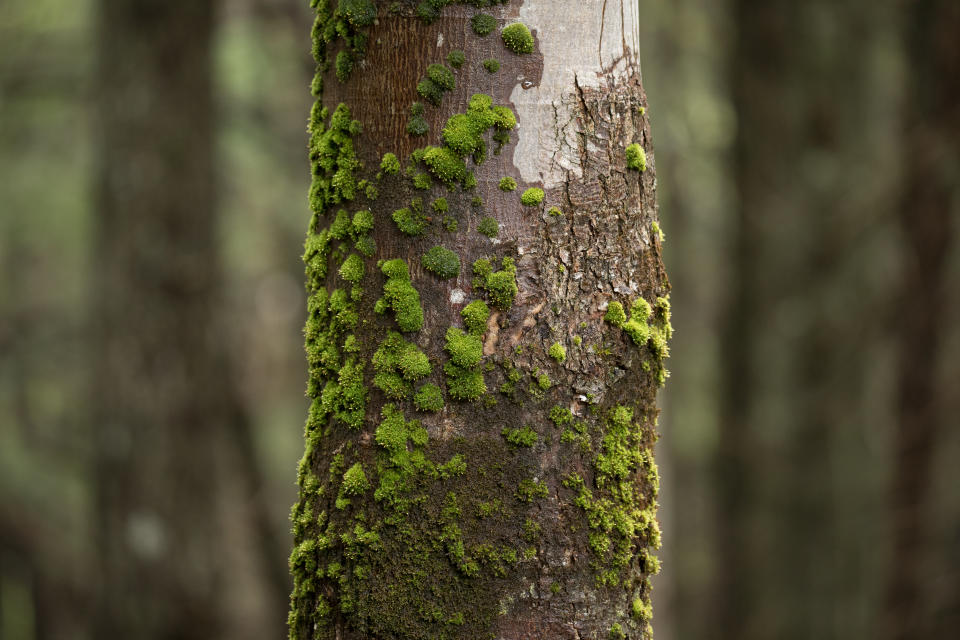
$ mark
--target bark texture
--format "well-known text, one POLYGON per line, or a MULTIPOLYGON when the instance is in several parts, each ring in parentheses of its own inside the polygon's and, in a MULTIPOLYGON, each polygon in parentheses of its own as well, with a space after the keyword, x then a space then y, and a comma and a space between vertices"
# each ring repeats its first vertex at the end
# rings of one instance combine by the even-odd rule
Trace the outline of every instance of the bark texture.
POLYGON ((318 59, 317 104, 311 117, 312 209, 306 249, 309 318, 305 329, 311 406, 299 475, 300 499, 293 512, 291 638, 649 638, 650 574, 657 570, 656 469, 653 459, 657 389, 664 382, 669 326, 668 284, 660 256, 653 155, 636 50, 636 6, 629 0, 433 3, 379 3, 318 0, 313 49, 318 59), (417 89, 423 78, 444 79, 434 64, 447 65, 455 84, 433 105, 417 89), (530 27, 533 45, 529 53, 513 53, 507 27, 517 21, 530 27), (438 245, 455 253, 460 269, 437 270, 424 257, 438 245), (407 131, 413 102, 423 102, 428 131, 420 138, 407 131), (484 37, 473 28, 481 11, 493 17, 497 28, 484 37), (437 404, 424 402, 426 386, 436 384, 437 404), (453 51, 465 53, 462 67, 447 62, 453 51), (496 74, 482 66, 490 58, 500 62, 496 74))

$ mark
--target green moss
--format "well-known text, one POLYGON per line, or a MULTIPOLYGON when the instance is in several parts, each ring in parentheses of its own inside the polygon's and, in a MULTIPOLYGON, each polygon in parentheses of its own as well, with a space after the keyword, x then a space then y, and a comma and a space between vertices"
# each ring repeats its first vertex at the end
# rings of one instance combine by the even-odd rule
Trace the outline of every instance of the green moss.
POLYGON ((358 496, 362 495, 370 488, 370 484, 364 471, 363 466, 360 462, 357 462, 346 471, 343 475, 340 493, 340 496, 358 496))
POLYGON ((609 631, 609 637, 613 640, 623 640, 627 637, 622 627, 619 623, 614 623, 611 627, 609 631))
POLYGON ((424 172, 420 172, 415 175, 413 181, 413 188, 420 190, 428 190, 432 188, 433 184, 432 180, 429 174, 424 172))
POLYGON ((429 271, 433 272, 442 279, 448 279, 457 277, 460 272, 460 260, 456 253, 440 246, 436 246, 428 250, 421 260, 422 266, 429 271))
POLYGON ((337 78, 341 82, 346 82, 349 78, 353 69, 353 58, 349 51, 343 50, 337 54, 335 62, 335 69, 337 78))
POLYGON ((563 216, 563 213, 558 207, 554 206, 548 210, 548 214, 553 217, 558 217, 563 216))
POLYGON ((546 498, 549 494, 547 486, 545 482, 532 479, 521 480, 515 493, 516 498, 520 501, 529 503, 537 499, 546 498))
POLYGON ((472 285, 486 293, 493 305, 501 309, 509 309, 512 305, 518 290, 516 282, 516 269, 514 261, 509 257, 503 257, 502 262, 502 270, 494 272, 490 261, 486 259, 478 259, 473 266, 474 281, 472 285))
POLYGON ((442 223, 446 231, 451 232, 457 232, 459 225, 459 221, 451 216, 444 216, 442 223))
POLYGON ((338 5, 338 13, 344 17, 355 27, 364 27, 372 25, 377 16, 377 12, 375 4, 372 0, 339 0, 338 5))
POLYGON ((432 147, 427 148, 423 160, 433 175, 440 179, 449 187, 464 180, 468 174, 463 158, 450 148, 446 147, 432 147))
POLYGON ((543 202, 545 195, 542 189, 534 187, 526 190, 521 197, 521 203, 525 206, 531 207, 538 206, 543 202))
POLYGON ((501 32, 502 39, 506 47, 515 54, 529 54, 534 52, 534 39, 528 27, 520 22, 507 25, 501 32))
POLYGON ((483 13, 477 13, 471 19, 471 26, 474 32, 479 36, 484 37, 493 32, 497 26, 497 21, 493 16, 483 13))
POLYGON ((437 213, 446 213, 449 209, 449 205, 447 199, 443 197, 440 197, 433 201, 431 205, 432 209, 437 213))
POLYGON ((641 172, 646 171, 646 158, 644 149, 638 144, 634 143, 626 147, 626 152, 627 168, 641 172))
POLYGON ((638 345, 642 345, 650 338, 650 330, 647 322, 651 313, 651 306, 642 298, 637 298, 631 305, 630 319, 626 323, 622 325, 622 329, 629 335, 634 343, 638 345))
POLYGON ((465 333, 458 328, 450 327, 447 332, 446 337, 445 351, 449 354, 450 360, 445 364, 444 369, 447 379, 447 387, 451 397, 460 400, 474 400, 486 393, 486 387, 482 372, 479 366, 482 358, 483 346, 479 336, 465 333))
POLYGON ((425 111, 422 103, 418 102, 414 102, 411 106, 410 111, 410 118, 407 125, 407 132, 411 135, 417 137, 425 135, 429 130, 429 125, 424 116, 425 111))
POLYGON ((538 373, 536 376, 537 385, 540 389, 545 391, 550 389, 552 385, 552 382, 548 374, 544 373, 538 373))
POLYGON ((448 53, 447 62, 453 67, 457 69, 461 68, 465 61, 466 60, 464 52, 460 50, 453 50, 448 53))
POLYGON ((441 389, 437 385, 430 383, 426 383, 418 390, 414 396, 414 405, 418 411, 427 412, 438 412, 444 408, 444 401, 441 389))
POLYGON ((394 175, 398 174, 400 169, 400 163, 396 155, 388 152, 382 156, 380 168, 385 174, 394 175))
POLYGON ((361 282, 365 274, 365 266, 364 261, 358 254, 351 254, 342 264, 339 270, 340 276, 351 283, 358 284, 361 282))
POLYGON ((486 216, 478 222, 477 230, 478 232, 490 238, 496 238, 499 232, 499 225, 494 217, 486 216))
POLYGON ((519 429, 506 428, 501 432, 503 436, 509 444, 515 447, 531 447, 535 445, 538 439, 537 433, 529 426, 525 426, 519 429))
POLYGON ((661 229, 660 224, 656 221, 651 222, 651 229, 654 235, 658 238, 661 243, 665 241, 665 235, 661 229))
POLYGON ((498 72, 500 68, 500 63, 497 59, 490 58, 483 61, 482 65, 487 72, 492 74, 498 72))
POLYGON ((642 622, 650 622, 652 619, 652 608, 651 604, 638 597, 632 601, 631 610, 631 616, 635 619, 642 622))
POLYGON ((417 90, 420 96, 435 105, 439 105, 442 99, 443 94, 455 89, 456 84, 453 74, 450 69, 441 64, 432 64, 428 66, 426 77, 421 80, 417 86, 417 90))
POLYGON ((476 336, 481 336, 487 331, 487 324, 490 314, 490 310, 486 303, 480 300, 475 300, 464 307, 461 311, 462 318, 469 334, 476 336))
POLYGON ((627 321, 627 317, 622 304, 618 301, 611 301, 604 316, 604 320, 618 328, 622 328, 627 321))
POLYGON ((388 277, 384 285, 384 295, 374 308, 378 313, 382 313, 388 308, 393 309, 397 322, 402 332, 410 332, 419 331, 423 324, 423 312, 420 302, 420 295, 411 284, 408 267, 402 259, 393 259, 383 263, 381 270, 388 277))
POLYGON ((565 361, 566 357, 566 349, 558 342, 554 342, 549 349, 549 353, 550 357, 557 361, 561 363, 565 361))
POLYGON ((517 186, 517 181, 513 178, 508 176, 500 179, 498 187, 503 191, 508 192, 516 190, 517 186))
POLYGON ((412 383, 430 374, 431 366, 428 357, 416 346, 408 342, 398 333, 391 331, 381 343, 374 355, 372 361, 376 373, 373 380, 374 385, 382 390, 389 399, 400 400, 406 398, 412 391, 412 383))
POLYGON ((404 208, 394 211, 392 218, 401 232, 407 235, 414 236, 418 236, 423 234, 427 227, 428 223, 427 219, 423 216, 422 212, 412 208, 404 208))

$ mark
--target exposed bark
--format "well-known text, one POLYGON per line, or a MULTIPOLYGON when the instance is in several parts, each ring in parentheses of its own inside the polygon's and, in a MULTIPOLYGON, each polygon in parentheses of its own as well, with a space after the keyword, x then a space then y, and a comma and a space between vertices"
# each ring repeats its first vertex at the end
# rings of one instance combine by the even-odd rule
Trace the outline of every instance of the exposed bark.
POLYGON ((900 364, 898 388, 898 425, 895 442, 896 459, 893 484, 894 543, 882 633, 887 637, 900 639, 926 637, 923 574, 927 513, 933 450, 936 445, 940 419, 936 377, 937 356, 945 332, 941 321, 946 295, 947 264, 957 212, 956 169, 960 164, 960 57, 960 6, 948 0, 913 2, 906 12, 906 48, 910 65, 906 74, 908 99, 904 106, 903 152, 905 173, 898 215, 905 248, 903 288, 897 326, 900 364))
MULTIPOLYGON (((369 31, 368 44, 345 83, 322 67, 324 117, 343 104, 363 128, 348 135, 364 168, 355 173, 376 185, 377 197, 352 196, 330 177, 343 158, 347 128, 314 114, 311 126, 315 185, 326 185, 325 197, 315 199, 306 255, 311 314, 306 329, 311 376, 307 394, 316 399, 306 428, 307 450, 300 469, 301 500, 294 511, 292 638, 560 638, 649 637, 649 574, 657 569, 656 474, 652 456, 657 412, 655 401, 670 331, 666 299, 669 288, 660 258, 653 159, 636 52, 636 7, 633 1, 526 1, 483 9, 497 18, 497 29, 484 38, 470 30, 474 8, 451 4, 429 25, 415 17, 410 2, 394 13, 378 2, 377 22, 355 25, 369 31), (478 186, 451 186, 434 176, 430 190, 415 190, 411 177, 430 170, 409 158, 416 147, 441 144, 446 119, 467 110, 471 95, 481 93, 515 112, 518 124, 501 151, 486 132, 486 161, 465 160, 478 186), (434 366, 430 374, 391 399, 374 380, 373 354, 397 325, 394 310, 374 311, 386 283, 378 260, 404 259, 424 310, 423 326, 409 326, 403 337, 423 351, 434 366), (460 316, 467 302, 485 299, 493 311, 476 334, 484 359, 478 366, 486 391, 471 402, 457 400, 443 368, 454 355, 445 338, 450 327, 471 329, 460 316), (456 86, 425 112, 430 129, 423 139, 407 135, 408 110, 431 63, 443 63, 453 50, 464 51, 466 62, 455 74, 456 86), (375 247, 354 287, 339 269, 353 249, 347 218, 335 213, 371 209, 375 247), (428 222, 422 236, 401 235, 390 215, 420 197, 428 214, 433 200, 446 197, 450 211, 428 222), (603 320, 610 301, 628 307, 641 296, 654 308, 636 345, 620 327, 603 320), (470 272, 475 260, 490 259, 494 270, 510 271, 505 257, 516 261, 516 297, 506 302, 470 272), (421 257, 435 244, 456 251, 462 266, 457 277, 443 280, 421 266, 421 257), (534 52, 520 56, 507 50, 498 31, 518 19, 536 36, 534 52), (444 388, 445 407, 437 413, 417 412, 408 398, 427 380, 444 388), (389 450, 387 429, 399 416, 420 422, 427 433, 401 438, 402 450, 389 450), (374 176, 384 153, 395 153, 412 174, 374 176), (626 147, 634 142, 646 149, 646 171, 628 169, 626 147), (500 224, 496 241, 477 232, 480 221, 490 215, 500 224), (545 190, 542 204, 521 206, 521 193, 534 186, 545 190), (509 442, 503 430, 526 428, 527 443, 509 442), (517 180, 516 192, 497 188, 503 176, 517 180), (489 57, 502 63, 494 75, 481 66, 489 57), (343 306, 357 312, 357 323, 344 322, 343 306), (364 401, 349 405, 343 394, 349 388, 364 401), (340 131, 339 143, 322 137, 340 131), (619 465, 615 479, 605 462, 619 465), (358 366, 363 382, 350 381, 358 366)), ((340 38, 317 52, 331 62, 344 48, 340 38)), ((321 19, 332 5, 320 0, 321 19)))
MULTIPOLYGON (((99 4, 98 106, 101 149, 95 253, 95 325, 94 414, 97 439, 95 481, 101 583, 96 614, 96 637, 163 638, 257 637, 267 631, 271 615, 269 594, 257 593, 242 615, 224 616, 225 604, 239 592, 262 581, 269 552, 258 553, 263 535, 255 523, 266 521, 258 510, 256 473, 244 410, 229 371, 218 303, 222 276, 218 262, 211 54, 215 2, 190 0, 104 0, 99 4)), ((279 621, 282 603, 275 600, 273 619, 279 621)))

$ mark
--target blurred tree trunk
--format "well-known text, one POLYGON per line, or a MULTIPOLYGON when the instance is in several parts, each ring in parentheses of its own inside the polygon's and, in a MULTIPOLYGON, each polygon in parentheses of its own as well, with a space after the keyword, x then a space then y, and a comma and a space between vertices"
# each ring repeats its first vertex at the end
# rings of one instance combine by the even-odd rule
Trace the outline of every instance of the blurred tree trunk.
POLYGON ((924 605, 923 571, 930 514, 926 512, 930 490, 932 455, 938 439, 940 401, 936 379, 938 356, 944 334, 942 319, 946 298, 947 265, 958 209, 957 176, 960 158, 960 5, 950 0, 928 0, 908 4, 903 18, 907 66, 903 121, 904 176, 898 216, 905 248, 903 286, 897 322, 899 349, 898 428, 896 433, 893 502, 894 543, 882 634, 895 639, 931 637, 929 614, 924 605))
POLYGON ((657 570, 656 473, 652 453, 669 322, 667 281, 660 258, 653 160, 638 64, 636 0, 535 0, 488 7, 486 20, 464 2, 433 11, 430 4, 315 0, 316 106, 310 118, 313 214, 306 245, 309 316, 305 330, 311 405, 293 522, 291 638, 649 638, 650 574, 657 570), (519 20, 534 31, 529 43, 522 27, 504 27, 519 20))
POLYGON ((274 587, 261 584, 269 579, 266 522, 257 498, 256 462, 246 417, 230 373, 218 304, 222 277, 217 255, 211 43, 215 2, 193 0, 103 0, 99 3, 97 92, 101 145, 95 253, 96 336, 95 419, 97 437, 96 494, 102 582, 96 619, 96 637, 165 638, 259 637, 282 620, 277 594, 286 589, 283 576, 274 572, 274 587))

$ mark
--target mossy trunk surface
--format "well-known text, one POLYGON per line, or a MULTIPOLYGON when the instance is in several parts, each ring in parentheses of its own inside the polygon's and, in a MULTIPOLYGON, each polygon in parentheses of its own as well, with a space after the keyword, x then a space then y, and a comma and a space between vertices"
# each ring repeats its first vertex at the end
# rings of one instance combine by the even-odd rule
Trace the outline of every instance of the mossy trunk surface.
POLYGON ((669 324, 668 281, 662 266, 649 126, 636 52, 638 10, 632 0, 370 2, 314 0, 315 107, 310 117, 311 217, 305 251, 309 313, 305 331, 311 405, 305 431, 306 451, 299 468, 300 498, 293 511, 291 638, 650 638, 650 575, 657 571, 656 392, 664 382, 669 324))

